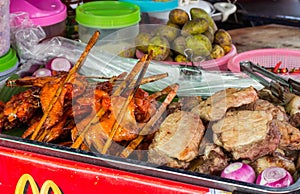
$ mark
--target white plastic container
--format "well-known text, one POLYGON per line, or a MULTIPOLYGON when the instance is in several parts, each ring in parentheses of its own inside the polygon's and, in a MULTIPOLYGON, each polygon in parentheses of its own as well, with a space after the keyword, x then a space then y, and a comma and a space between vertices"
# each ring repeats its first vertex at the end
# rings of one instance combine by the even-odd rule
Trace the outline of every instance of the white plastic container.
POLYGON ((9 8, 10 0, 1 0, 0 3, 0 57, 5 55, 8 51, 10 47, 10 31, 9 8))

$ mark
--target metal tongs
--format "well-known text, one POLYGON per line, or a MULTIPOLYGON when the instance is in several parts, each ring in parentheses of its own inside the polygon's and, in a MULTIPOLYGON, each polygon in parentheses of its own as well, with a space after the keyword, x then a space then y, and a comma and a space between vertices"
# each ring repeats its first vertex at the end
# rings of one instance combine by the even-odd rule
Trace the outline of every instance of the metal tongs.
POLYGON ((195 62, 196 59, 198 64, 205 60, 205 58, 199 56, 195 57, 192 55, 194 54, 192 49, 188 48, 184 50, 184 54, 186 58, 185 65, 181 67, 180 71, 184 76, 186 78, 199 77, 197 78, 201 77, 203 69, 200 65, 196 65, 195 62), (189 61, 191 62, 191 65, 188 65, 189 61))
POLYGON ((240 67, 241 71, 245 73, 260 83, 272 92, 273 95, 282 101, 285 101, 285 93, 290 93, 298 95, 300 95, 300 82, 294 80, 290 78, 286 79, 274 73, 269 71, 261 66, 250 61, 244 61, 240 62, 240 67), (269 78, 271 80, 269 80, 265 78, 269 78))

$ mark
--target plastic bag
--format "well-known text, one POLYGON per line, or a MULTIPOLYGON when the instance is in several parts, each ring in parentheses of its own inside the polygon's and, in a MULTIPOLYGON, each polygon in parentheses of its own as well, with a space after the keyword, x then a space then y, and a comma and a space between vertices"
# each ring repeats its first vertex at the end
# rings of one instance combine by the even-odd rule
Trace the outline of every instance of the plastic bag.
MULTIPOLYGON (((263 87, 259 83, 241 73, 235 73, 216 71, 209 71, 201 70, 201 75, 192 77, 183 75, 179 66, 173 66, 160 63, 161 62, 152 61, 149 66, 145 76, 149 76, 164 73, 168 73, 168 77, 154 82, 143 85, 142 88, 151 91, 159 91, 172 84, 179 83, 180 85, 179 91, 177 92, 178 96, 209 96, 218 91, 230 87, 246 87, 251 85, 259 89, 263 87)), ((138 59, 126 58, 120 57, 114 54, 108 53, 104 51, 100 52, 96 49, 92 49, 79 72, 84 75, 95 76, 103 76, 107 77, 119 75, 124 72, 130 72, 133 67, 138 61, 138 59)), ((26 71, 32 64, 41 63, 41 64, 54 57, 64 56, 74 64, 76 63, 87 44, 61 37, 55 37, 48 41, 39 44, 34 57, 26 62, 20 69, 20 71, 26 71)))
POLYGON ((21 63, 36 56, 35 52, 40 49, 39 46, 40 41, 42 41, 46 36, 45 32, 44 31, 41 26, 37 26, 33 24, 29 17, 29 14, 25 12, 18 12, 14 13, 10 13, 10 17, 11 43, 12 47, 17 51, 21 63))
MULTIPOLYGON (((155 61, 151 61, 145 76, 150 76, 164 73, 168 73, 168 77, 151 83, 140 86, 144 89, 151 91, 158 91, 163 89, 172 84, 176 83, 180 83, 179 91, 177 92, 178 96, 209 96, 218 91, 230 87, 246 87, 251 85, 259 89, 262 87, 259 83, 241 74, 236 74, 218 71, 209 71, 201 70, 201 74, 193 76, 187 76, 182 73, 182 67, 173 65, 168 65, 155 61)), ((38 64, 43 65, 49 60, 55 57, 64 57, 71 61, 74 65, 76 63, 86 46, 86 44, 81 42, 61 37, 55 37, 45 41, 41 41, 45 37, 42 27, 31 25, 24 15, 21 15, 15 18, 20 19, 20 16, 24 17, 20 25, 24 26, 14 32, 15 36, 17 51, 22 63, 19 72, 26 71, 34 64, 38 64)), ((109 52, 105 45, 100 48, 95 46, 91 51, 84 63, 79 72, 84 75, 95 76, 104 76, 108 77, 112 76, 116 76, 124 72, 130 72, 133 67, 138 61, 138 59, 120 57, 117 53, 109 52)), ((110 43, 115 45, 115 42, 110 43)))

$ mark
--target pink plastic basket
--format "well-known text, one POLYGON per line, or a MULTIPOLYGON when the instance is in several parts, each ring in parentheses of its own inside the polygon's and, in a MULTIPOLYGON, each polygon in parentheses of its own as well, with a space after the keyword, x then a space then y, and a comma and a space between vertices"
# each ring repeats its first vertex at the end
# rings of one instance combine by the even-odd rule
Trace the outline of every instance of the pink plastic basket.
MULTIPOLYGON (((220 58, 211 60, 204 61, 199 64, 203 69, 208 70, 214 70, 227 71, 228 69, 227 65, 229 60, 235 56, 236 56, 237 52, 236 48, 233 44, 232 47, 232 48, 230 52, 229 52, 224 56, 220 58)), ((179 62, 165 61, 159 61, 161 62, 168 65, 182 65, 184 64, 179 62)), ((136 55, 137 58, 141 58, 143 54, 142 52, 137 50, 136 55)), ((188 65, 191 65, 191 63, 188 63, 188 65)))
MULTIPOLYGON (((245 61, 251 61, 265 67, 274 67, 280 60, 282 63, 280 67, 283 68, 285 67, 289 70, 300 67, 300 50, 296 50, 277 48, 279 49, 260 49, 249 51, 243 52, 239 54, 238 54, 229 60, 228 65, 228 69, 233 72, 240 72, 240 62, 245 61)), ((299 78, 300 74, 296 76, 299 78)))

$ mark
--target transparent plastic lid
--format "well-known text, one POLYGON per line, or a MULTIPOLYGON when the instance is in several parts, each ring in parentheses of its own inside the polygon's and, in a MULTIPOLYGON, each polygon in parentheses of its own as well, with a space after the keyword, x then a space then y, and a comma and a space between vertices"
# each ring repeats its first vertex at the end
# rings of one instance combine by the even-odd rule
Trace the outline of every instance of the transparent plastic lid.
POLYGON ((178 7, 179 5, 179 4, 178 0, 161 1, 145 0, 120 0, 120 1, 133 3, 139 6, 141 10, 141 12, 160 12, 169 11, 173 9, 178 7))

